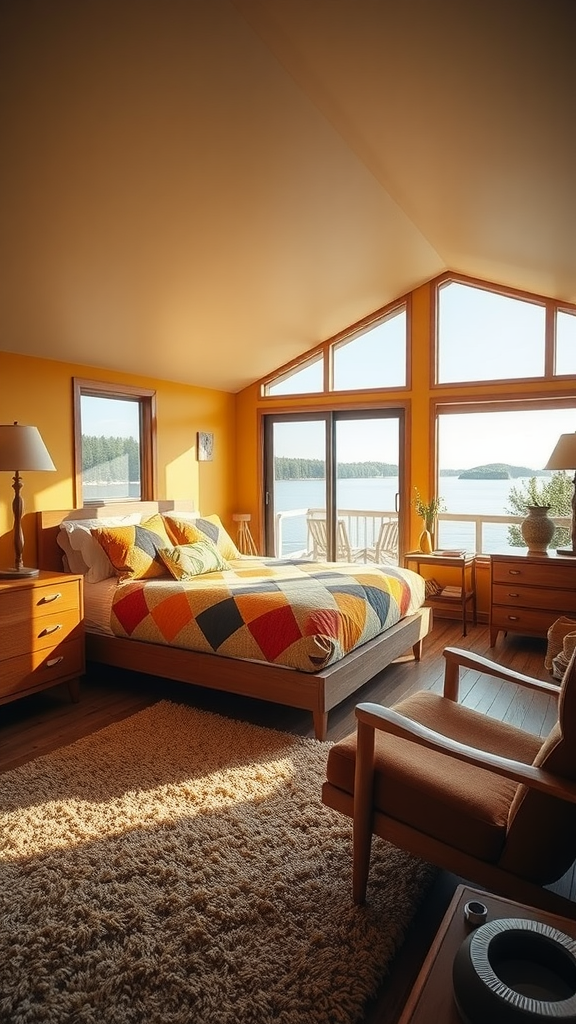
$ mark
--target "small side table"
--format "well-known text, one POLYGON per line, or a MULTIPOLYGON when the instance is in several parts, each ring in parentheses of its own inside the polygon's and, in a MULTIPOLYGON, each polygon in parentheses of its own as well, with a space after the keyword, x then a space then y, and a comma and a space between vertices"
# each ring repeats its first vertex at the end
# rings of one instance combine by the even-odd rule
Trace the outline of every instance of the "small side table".
POLYGON ((462 1024, 462 1019, 457 1010, 453 994, 452 970, 455 954, 471 930, 464 918, 464 906, 468 901, 477 900, 485 904, 488 910, 488 920, 507 918, 524 918, 546 923, 576 939, 576 921, 544 912, 532 907, 463 885, 459 885, 448 908, 397 1024, 462 1024))
POLYGON ((460 570, 461 578, 461 595, 457 597, 440 595, 435 595, 430 599, 431 603, 441 605, 460 604, 462 613, 462 635, 467 636, 467 609, 469 602, 472 607, 472 621, 475 626, 477 621, 476 598, 475 557, 474 553, 464 552, 460 554, 426 554, 420 551, 412 551, 406 553, 404 557, 404 564, 407 569, 414 565, 419 574, 421 565, 449 566, 460 570))
POLYGON ((254 555, 258 553, 253 539, 251 534, 249 525, 251 518, 251 514, 247 513, 233 513, 232 520, 238 523, 237 547, 241 554, 254 555))

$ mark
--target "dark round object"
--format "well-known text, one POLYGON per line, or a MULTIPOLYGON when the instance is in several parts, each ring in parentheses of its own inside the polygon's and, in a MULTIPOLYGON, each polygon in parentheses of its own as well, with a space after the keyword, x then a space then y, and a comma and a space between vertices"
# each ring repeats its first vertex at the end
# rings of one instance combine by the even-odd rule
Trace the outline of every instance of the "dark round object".
POLYGON ((458 950, 453 965, 453 981, 455 1002, 465 1024, 536 1024, 561 1020, 564 1024, 576 1024, 576 941, 564 933, 541 922, 512 918, 491 921, 479 927, 467 937, 458 950))

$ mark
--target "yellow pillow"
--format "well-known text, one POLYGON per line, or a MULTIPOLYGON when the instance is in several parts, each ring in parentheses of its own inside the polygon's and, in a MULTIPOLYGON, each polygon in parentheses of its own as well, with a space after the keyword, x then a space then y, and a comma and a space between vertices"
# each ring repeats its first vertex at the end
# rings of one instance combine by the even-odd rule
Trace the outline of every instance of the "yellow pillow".
POLYGON ((201 542, 166 548, 159 548, 159 554, 172 576, 177 580, 193 578, 197 576, 230 569, 229 565, 222 556, 215 545, 206 537, 201 542))
POLYGON ((166 567, 159 554, 159 549, 171 545, 171 540, 167 533, 163 517, 158 513, 139 524, 125 527, 94 528, 90 531, 106 553, 117 575, 122 579, 145 579, 166 575, 166 567))
POLYGON ((234 559, 240 557, 239 551, 224 527, 218 515, 209 515, 192 521, 179 519, 171 516, 165 516, 166 527, 174 544, 179 545, 194 544, 208 539, 213 542, 224 559, 234 559))

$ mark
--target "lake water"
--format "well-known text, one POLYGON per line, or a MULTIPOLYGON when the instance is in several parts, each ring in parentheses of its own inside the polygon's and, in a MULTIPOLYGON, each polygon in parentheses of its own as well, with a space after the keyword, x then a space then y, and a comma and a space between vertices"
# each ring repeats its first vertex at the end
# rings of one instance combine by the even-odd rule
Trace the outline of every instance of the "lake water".
MULTIPOLYGON (((453 514, 502 515, 511 514, 509 495, 512 487, 521 488, 524 478, 497 480, 463 480, 456 477, 441 477, 439 491, 448 511, 453 514)), ((396 476, 372 479, 338 479, 337 484, 337 500, 339 508, 348 509, 394 512, 399 480, 396 476)), ((277 481, 275 485, 275 511, 324 507, 325 482, 317 480, 277 481)), ((475 549, 475 527, 474 523, 440 522, 436 542, 439 547, 475 549)), ((304 548, 306 544, 306 526, 304 516, 283 521, 283 554, 304 548)), ((503 524, 486 524, 483 533, 483 547, 485 552, 500 553, 510 550, 508 542, 508 527, 503 524)))

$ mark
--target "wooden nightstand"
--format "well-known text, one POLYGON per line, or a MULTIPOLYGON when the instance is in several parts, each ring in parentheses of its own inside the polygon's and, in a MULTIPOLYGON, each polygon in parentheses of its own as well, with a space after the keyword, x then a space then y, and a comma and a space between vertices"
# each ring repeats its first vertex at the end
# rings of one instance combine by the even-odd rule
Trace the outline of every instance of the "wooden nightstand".
POLYGON ((545 555, 519 554, 491 554, 490 623, 490 646, 494 646, 500 631, 545 637, 549 628, 556 619, 564 615, 576 619, 576 558, 558 556, 552 553, 545 555))
POLYGON ((420 574, 420 566, 447 566, 458 569, 460 574, 460 596, 446 596, 442 593, 426 599, 425 603, 437 608, 444 606, 459 606, 461 610, 463 636, 467 635, 467 605, 471 604, 473 625, 477 622, 476 606, 475 554, 466 552, 453 555, 446 554, 442 555, 426 554, 419 551, 406 552, 404 559, 404 566, 410 569, 410 563, 416 566, 416 571, 420 574))
POLYGON ((83 581, 81 576, 42 571, 37 576, 20 580, 0 581, 0 626, 2 638, 0 646, 0 705, 62 682, 67 682, 73 700, 79 700, 79 678, 85 671, 83 616, 83 581))

